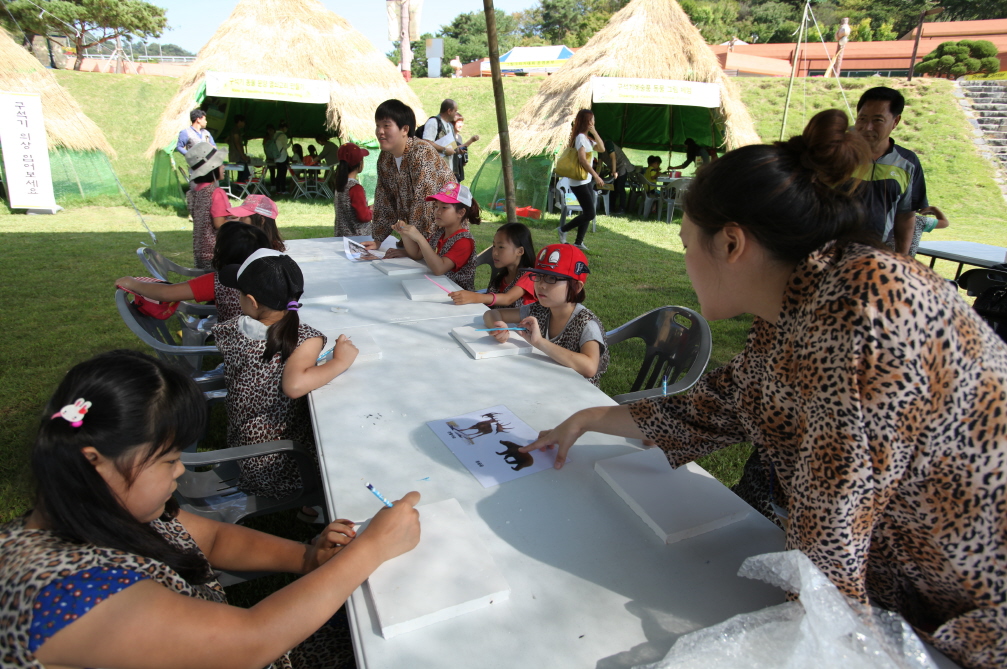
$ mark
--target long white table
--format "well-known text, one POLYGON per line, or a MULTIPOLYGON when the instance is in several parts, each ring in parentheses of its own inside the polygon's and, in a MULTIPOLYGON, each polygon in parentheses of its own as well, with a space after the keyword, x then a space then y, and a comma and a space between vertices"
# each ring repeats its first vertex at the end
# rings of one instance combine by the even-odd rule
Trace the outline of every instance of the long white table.
POLYGON ((479 313, 435 311, 444 305, 430 304, 430 317, 398 320, 359 303, 374 294, 395 313, 417 314, 404 295, 397 299, 391 287, 400 277, 374 278, 371 268, 336 258, 317 263, 318 268, 329 265, 352 297, 344 304, 372 324, 358 323, 348 333, 366 331, 382 349, 382 360, 360 363, 308 396, 330 517, 364 520, 381 508, 364 484, 370 481, 393 500, 413 489, 422 493, 421 505, 453 498, 459 501, 511 588, 510 600, 389 639, 382 638, 372 604, 362 588, 346 602, 359 667, 627 667, 660 659, 682 634, 784 601, 782 590, 735 575, 745 557, 783 549, 783 532, 756 512, 733 525, 666 546, 593 470, 595 461, 632 452, 639 445, 592 432, 582 437, 563 470, 541 472, 485 490, 424 423, 502 404, 535 429, 550 429, 577 409, 613 403, 611 399, 576 373, 540 356, 518 356, 472 361, 449 335, 451 328, 472 323, 479 313))

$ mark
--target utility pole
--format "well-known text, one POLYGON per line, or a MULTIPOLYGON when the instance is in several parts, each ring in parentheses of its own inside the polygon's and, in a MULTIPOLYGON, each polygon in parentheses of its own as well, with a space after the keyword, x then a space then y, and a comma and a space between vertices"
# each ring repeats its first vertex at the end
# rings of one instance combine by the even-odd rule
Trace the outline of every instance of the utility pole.
POLYGON ((483 0, 486 19, 488 44, 500 146, 500 154, 505 194, 505 204, 508 222, 517 223, 516 206, 516 200, 507 117, 501 71, 499 61, 499 52, 495 19, 495 10, 493 0, 483 0))
POLYGON ((400 5, 400 46, 401 62, 400 67, 403 78, 408 82, 411 81, 411 70, 412 54, 410 40, 410 17, 409 0, 401 0, 400 5))
POLYGON ((911 81, 913 77, 913 72, 916 62, 918 48, 921 37, 923 23, 926 16, 935 15, 944 11, 944 7, 936 7, 921 13, 919 18, 911 60, 909 67, 907 81, 911 81))

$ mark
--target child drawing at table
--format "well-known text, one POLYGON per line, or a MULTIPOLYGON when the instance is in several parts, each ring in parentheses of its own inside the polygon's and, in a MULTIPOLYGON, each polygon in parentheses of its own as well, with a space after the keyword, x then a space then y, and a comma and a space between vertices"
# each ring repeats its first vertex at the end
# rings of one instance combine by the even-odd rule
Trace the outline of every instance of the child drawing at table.
POLYGON ((479 207, 468 188, 451 181, 437 194, 425 197, 427 201, 435 201, 434 216, 435 230, 428 241, 415 226, 399 221, 392 227, 401 235, 406 255, 416 260, 423 259, 435 275, 445 275, 465 290, 474 290, 476 263, 475 242, 469 230, 469 225, 481 223, 479 207))
MULTIPOLYGON (((597 385, 609 362, 609 354, 603 326, 599 318, 581 304, 585 298, 584 286, 589 270, 586 255, 573 245, 553 244, 540 249, 534 268, 528 271, 533 279, 538 303, 509 309, 490 309, 483 316, 487 328, 504 327, 516 323, 527 331, 517 333, 533 346, 564 366, 569 367, 597 385)), ((499 342, 507 342, 510 332, 503 330, 491 333, 499 342)))
POLYGON ((501 226, 495 234, 491 252, 493 267, 487 293, 480 293, 464 290, 451 293, 450 298, 457 304, 481 303, 491 308, 504 308, 517 307, 535 302, 535 285, 526 270, 534 266, 535 252, 530 229, 522 223, 508 223, 501 226))
MULTIPOLYGON (((347 336, 339 335, 330 362, 315 365, 327 339, 322 333, 299 321, 299 299, 303 292, 303 276, 299 267, 290 257, 270 249, 259 249, 240 265, 229 265, 219 272, 223 285, 239 289, 243 315, 213 328, 217 346, 223 356, 227 389, 227 445, 231 447, 288 439, 300 443, 314 453, 314 442, 306 397, 307 393, 324 385, 350 367, 358 352, 347 336)), ((301 479, 294 460, 286 454, 272 454, 241 461, 240 487, 248 492, 275 498, 287 497, 301 487, 301 479)), ((318 516, 317 510, 303 509, 304 516, 318 516)))
POLYGON ((153 283, 134 277, 122 277, 116 281, 115 286, 133 294, 164 303, 184 301, 206 302, 214 301, 217 308, 217 322, 224 322, 241 314, 238 291, 221 285, 216 272, 226 265, 243 263, 256 249, 269 248, 269 242, 265 233, 256 227, 233 220, 224 224, 219 230, 211 263, 214 271, 181 283, 153 283))
POLYGON ((337 153, 338 163, 334 179, 335 191, 335 237, 371 235, 372 209, 367 203, 366 192, 358 180, 359 173, 363 168, 365 156, 369 155, 369 150, 349 142, 340 146, 337 153))

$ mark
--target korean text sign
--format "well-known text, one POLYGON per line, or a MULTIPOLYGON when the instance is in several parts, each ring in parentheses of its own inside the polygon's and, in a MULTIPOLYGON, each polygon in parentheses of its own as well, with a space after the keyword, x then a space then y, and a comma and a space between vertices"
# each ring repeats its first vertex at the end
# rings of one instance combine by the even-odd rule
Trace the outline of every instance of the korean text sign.
POLYGON ((51 209, 55 207, 47 139, 39 94, 0 92, 0 147, 3 151, 4 179, 11 209, 51 209))

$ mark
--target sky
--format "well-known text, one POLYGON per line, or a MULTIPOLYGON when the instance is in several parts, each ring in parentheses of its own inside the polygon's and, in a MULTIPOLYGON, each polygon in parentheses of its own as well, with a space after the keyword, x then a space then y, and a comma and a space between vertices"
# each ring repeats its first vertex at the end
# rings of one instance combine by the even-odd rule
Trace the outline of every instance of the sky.
MULTIPOLYGON (((173 43, 193 53, 197 53, 234 9, 237 0, 150 0, 154 4, 166 9, 169 28, 158 41, 162 43, 173 43)), ((347 20, 374 44, 379 51, 386 53, 392 49, 392 43, 387 38, 387 28, 385 0, 321 0, 324 5, 347 20)), ((420 20, 420 33, 435 33, 440 26, 448 23, 460 13, 484 10, 482 0, 425 0, 420 20)), ((510 13, 531 8, 537 4, 537 0, 494 0, 496 9, 510 13)), ((291 35, 291 39, 296 39, 297 35, 291 35)))

